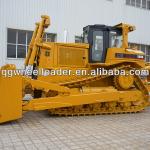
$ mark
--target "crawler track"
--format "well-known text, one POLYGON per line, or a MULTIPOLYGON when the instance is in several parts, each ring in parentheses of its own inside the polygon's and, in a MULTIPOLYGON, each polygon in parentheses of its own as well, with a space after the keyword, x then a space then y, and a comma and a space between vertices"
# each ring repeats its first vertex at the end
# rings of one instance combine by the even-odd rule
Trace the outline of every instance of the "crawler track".
POLYGON ((74 116, 91 115, 95 115, 108 114, 112 114, 129 113, 136 113, 141 111, 149 104, 145 103, 141 103, 141 104, 136 106, 132 104, 132 102, 128 103, 130 102, 124 103, 109 102, 107 103, 99 103, 87 105, 76 106, 72 107, 55 109, 49 110, 50 114, 54 115, 63 116, 74 116))
MULTIPOLYGON (((49 110, 50 114, 54 115, 63 116, 71 116, 90 115, 94 115, 107 114, 111 114, 130 113, 134 113, 139 112, 145 109, 145 107, 149 105, 149 103, 148 99, 149 93, 147 89, 141 80, 139 76, 134 76, 134 86, 136 89, 141 91, 143 95, 143 100, 142 100, 136 104, 133 102, 126 102, 122 103, 115 101, 117 102, 104 102, 93 104, 88 104, 84 105, 76 106, 61 108, 53 109, 49 110)), ((84 84, 84 86, 89 83, 95 81, 103 79, 108 77, 110 76, 98 76, 94 77, 89 77, 75 81, 67 82, 68 83, 63 83, 62 86, 66 86, 70 88, 75 87, 82 87, 84 84)), ((122 69, 131 68, 130 66, 120 66, 116 68, 118 69, 122 69)), ((113 86, 116 88, 118 88, 114 86, 116 85, 113 86)))

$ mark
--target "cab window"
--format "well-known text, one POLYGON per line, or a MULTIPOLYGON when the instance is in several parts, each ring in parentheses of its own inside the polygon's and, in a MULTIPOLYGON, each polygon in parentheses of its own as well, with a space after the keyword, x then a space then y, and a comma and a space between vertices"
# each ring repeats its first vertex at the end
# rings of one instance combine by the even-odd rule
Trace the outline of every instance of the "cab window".
POLYGON ((111 31, 110 34, 110 48, 113 47, 115 47, 120 48, 122 45, 122 35, 119 33, 115 31, 111 31))
POLYGON ((103 32, 101 31, 94 31, 93 34, 93 38, 92 53, 92 61, 101 61, 102 60, 103 46, 103 32))

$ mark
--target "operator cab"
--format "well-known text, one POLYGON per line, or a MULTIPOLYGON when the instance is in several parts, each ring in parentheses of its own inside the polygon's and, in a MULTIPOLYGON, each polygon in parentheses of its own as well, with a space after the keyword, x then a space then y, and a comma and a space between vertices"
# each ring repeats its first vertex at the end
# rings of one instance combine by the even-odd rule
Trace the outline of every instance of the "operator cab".
POLYGON ((106 56, 107 52, 107 49, 113 47, 120 48, 122 45, 122 29, 120 28, 103 25, 89 25, 83 28, 83 41, 84 43, 88 43, 90 45, 89 56, 89 62, 92 63, 104 63, 105 61, 106 56))

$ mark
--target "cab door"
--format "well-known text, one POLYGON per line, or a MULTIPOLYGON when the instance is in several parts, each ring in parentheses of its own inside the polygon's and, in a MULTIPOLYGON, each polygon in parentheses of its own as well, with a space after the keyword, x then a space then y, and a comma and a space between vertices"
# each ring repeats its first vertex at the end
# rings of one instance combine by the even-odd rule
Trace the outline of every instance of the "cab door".
POLYGON ((103 63, 105 62, 106 52, 107 47, 109 39, 106 39, 108 32, 103 30, 91 30, 90 36, 90 40, 89 40, 91 44, 90 45, 90 63, 103 63))
POLYGON ((104 46, 103 39, 103 35, 104 37, 103 32, 104 31, 93 31, 93 40, 91 50, 91 56, 92 62, 102 62, 103 47, 104 46))

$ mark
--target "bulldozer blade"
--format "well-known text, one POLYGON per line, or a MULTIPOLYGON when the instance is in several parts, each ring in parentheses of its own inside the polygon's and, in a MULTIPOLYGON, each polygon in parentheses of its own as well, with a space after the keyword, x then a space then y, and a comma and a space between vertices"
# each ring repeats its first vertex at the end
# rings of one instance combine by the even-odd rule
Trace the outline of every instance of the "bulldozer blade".
POLYGON ((10 77, 12 78, 0 76, 0 123, 3 123, 9 121, 18 119, 22 117, 22 78, 18 76, 10 77))

